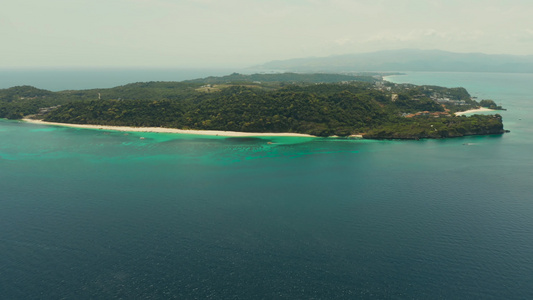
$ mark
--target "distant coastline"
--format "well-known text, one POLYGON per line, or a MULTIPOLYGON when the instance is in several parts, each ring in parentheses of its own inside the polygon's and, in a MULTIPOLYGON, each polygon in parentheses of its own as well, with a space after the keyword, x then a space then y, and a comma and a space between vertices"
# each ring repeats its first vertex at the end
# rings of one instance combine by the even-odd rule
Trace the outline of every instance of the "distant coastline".
POLYGON ((288 72, 298 72, 302 73, 317 72, 343 72, 347 70, 371 70, 375 72, 459 72, 522 73, 533 73, 533 57, 528 55, 500 55, 477 53, 462 53, 437 50, 405 49, 398 49, 394 50, 385 50, 372 52, 325 56, 321 57, 308 57, 271 61, 255 67, 258 70, 262 69, 269 70, 284 70, 288 72))
MULTIPOLYGON (((188 130, 171 128, 157 127, 141 127, 119 126, 98 125, 76 124, 49 122, 33 119, 25 118, 21 120, 29 123, 47 125, 68 127, 89 129, 110 130, 128 132, 138 132, 161 133, 170 133, 185 134, 202 135, 236 137, 252 137, 256 136, 271 137, 281 136, 286 137, 317 137, 309 134, 291 133, 268 133, 246 132, 227 131, 207 130, 188 130)), ((362 136, 355 135, 351 137, 360 137, 362 136)))

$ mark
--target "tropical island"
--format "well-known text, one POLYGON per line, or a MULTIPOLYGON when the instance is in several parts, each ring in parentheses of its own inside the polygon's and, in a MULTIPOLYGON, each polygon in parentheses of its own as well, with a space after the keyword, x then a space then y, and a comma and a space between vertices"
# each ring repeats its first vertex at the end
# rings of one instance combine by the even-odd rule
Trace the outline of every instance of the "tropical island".
POLYGON ((280 133, 305 134, 315 136, 359 136, 370 139, 403 139, 444 138, 476 135, 501 134, 505 132, 501 115, 455 115, 461 112, 484 107, 497 110, 502 108, 492 100, 484 99, 479 102, 463 88, 451 88, 392 83, 384 80, 380 74, 298 74, 294 73, 245 75, 236 73, 226 76, 214 77, 178 82, 148 82, 134 83, 107 89, 71 90, 54 92, 29 86, 20 86, 0 90, 0 117, 11 119, 29 118, 56 123, 86 125, 144 127, 170 129, 282 134, 280 133))

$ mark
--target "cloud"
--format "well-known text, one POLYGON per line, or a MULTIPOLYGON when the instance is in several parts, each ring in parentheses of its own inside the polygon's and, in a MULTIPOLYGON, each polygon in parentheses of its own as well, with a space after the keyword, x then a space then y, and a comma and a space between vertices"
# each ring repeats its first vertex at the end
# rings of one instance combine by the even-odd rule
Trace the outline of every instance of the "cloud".
POLYGON ((340 46, 343 46, 348 44, 352 44, 354 43, 352 39, 344 37, 345 38, 340 38, 334 41, 334 43, 340 46))
POLYGON ((377 34, 367 37, 364 41, 365 43, 388 42, 402 42, 425 41, 429 41, 456 42, 473 41, 481 39, 487 36, 485 32, 480 30, 459 31, 455 30, 451 31, 441 31, 429 28, 430 29, 419 29, 407 31, 383 31, 377 34))
POLYGON ((384 42, 404 42, 420 40, 431 38, 446 38, 448 34, 440 32, 434 29, 417 29, 419 30, 401 31, 383 31, 373 35, 369 37, 364 40, 365 43, 384 42))
POLYGON ((512 38, 520 42, 524 43, 528 43, 533 42, 533 29, 523 29, 516 32, 512 35, 512 38))

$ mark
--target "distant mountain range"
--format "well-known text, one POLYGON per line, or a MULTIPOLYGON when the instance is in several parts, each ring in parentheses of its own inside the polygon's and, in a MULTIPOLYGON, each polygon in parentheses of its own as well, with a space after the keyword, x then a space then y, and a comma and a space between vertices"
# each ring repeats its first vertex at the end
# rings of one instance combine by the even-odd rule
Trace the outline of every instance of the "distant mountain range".
POLYGON ((300 72, 334 72, 411 71, 446 72, 493 72, 516 73, 533 73, 533 55, 524 56, 510 55, 494 55, 478 53, 457 53, 438 50, 424 50, 404 49, 402 50, 391 50, 357 54, 338 55, 325 57, 317 57, 272 61, 259 66, 254 66, 253 69, 300 72))

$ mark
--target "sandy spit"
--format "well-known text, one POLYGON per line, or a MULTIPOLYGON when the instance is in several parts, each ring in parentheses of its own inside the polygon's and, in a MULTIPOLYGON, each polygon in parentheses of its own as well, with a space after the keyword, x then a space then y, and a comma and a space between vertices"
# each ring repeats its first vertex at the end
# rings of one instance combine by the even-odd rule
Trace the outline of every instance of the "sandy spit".
POLYGON ((480 107, 480 108, 468 110, 461 112, 456 112, 455 115, 458 116, 467 114, 471 113, 482 112, 495 111, 497 110, 489 109, 484 107, 480 107))

